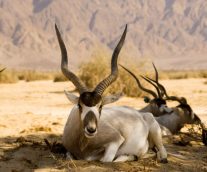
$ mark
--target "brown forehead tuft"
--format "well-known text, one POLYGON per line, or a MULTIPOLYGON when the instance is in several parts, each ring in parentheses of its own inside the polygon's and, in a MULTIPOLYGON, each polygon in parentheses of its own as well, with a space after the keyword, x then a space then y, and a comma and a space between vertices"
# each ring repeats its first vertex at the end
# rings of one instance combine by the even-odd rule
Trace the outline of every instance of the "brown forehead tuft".
POLYGON ((156 99, 153 99, 153 102, 155 102, 159 108, 161 105, 166 105, 166 101, 162 99, 158 98, 154 98, 156 99))
POLYGON ((101 96, 95 92, 85 92, 81 94, 80 97, 80 101, 87 106, 91 107, 97 105, 101 100, 101 96))

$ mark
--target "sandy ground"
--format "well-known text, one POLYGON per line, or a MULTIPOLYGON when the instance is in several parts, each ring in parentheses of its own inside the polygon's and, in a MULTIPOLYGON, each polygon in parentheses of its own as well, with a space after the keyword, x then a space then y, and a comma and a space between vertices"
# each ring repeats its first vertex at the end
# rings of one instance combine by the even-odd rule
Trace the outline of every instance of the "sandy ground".
MULTIPOLYGON (((21 82, 14 84, 0 84, 0 90, 1 94, 0 99, 0 171, 10 171, 14 172, 21 171, 109 171, 194 171, 207 171, 207 148, 202 143, 198 134, 196 137, 187 137, 187 135, 182 136, 190 141, 187 146, 181 146, 176 144, 181 138, 177 136, 164 139, 165 145, 169 155, 169 164, 160 164, 152 157, 134 162, 122 163, 105 163, 65 160, 62 155, 52 154, 46 146, 43 139, 46 138, 50 141, 61 141, 61 135, 70 110, 73 106, 67 99, 63 93, 64 89, 71 90, 75 89, 70 82, 53 83, 52 81, 39 81, 35 82, 21 82)), ((162 81, 170 94, 185 96, 194 110, 203 121, 207 122, 207 85, 204 84, 205 79, 185 79, 181 80, 166 80, 162 81)), ((142 99, 124 97, 119 101, 113 104, 120 105, 127 105, 138 108, 146 106, 142 99)))

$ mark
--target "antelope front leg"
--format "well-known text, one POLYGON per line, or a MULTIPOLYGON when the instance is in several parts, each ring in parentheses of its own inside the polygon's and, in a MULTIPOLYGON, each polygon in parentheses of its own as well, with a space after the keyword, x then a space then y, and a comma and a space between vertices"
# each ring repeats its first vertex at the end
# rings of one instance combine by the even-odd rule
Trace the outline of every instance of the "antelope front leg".
POLYGON ((149 139, 150 148, 153 148, 154 146, 158 149, 156 151, 157 153, 157 157, 158 161, 162 163, 166 163, 168 162, 167 157, 167 153, 163 144, 162 139, 162 132, 160 127, 158 123, 155 119, 151 113, 145 113, 143 116, 145 120, 148 124, 150 126, 149 131, 149 135, 148 139, 149 139))
POLYGON ((150 131, 149 135, 156 148, 155 151, 156 149, 157 157, 158 161, 162 163, 166 163, 168 162, 167 157, 167 153, 162 141, 162 135, 161 130, 158 123, 156 122, 154 122, 151 127, 150 130, 150 131))
POLYGON ((120 138, 118 141, 109 143, 105 150, 105 152, 103 158, 102 157, 100 161, 105 162, 111 162, 113 161, 120 146, 124 141, 124 139, 125 138, 121 137, 120 138))

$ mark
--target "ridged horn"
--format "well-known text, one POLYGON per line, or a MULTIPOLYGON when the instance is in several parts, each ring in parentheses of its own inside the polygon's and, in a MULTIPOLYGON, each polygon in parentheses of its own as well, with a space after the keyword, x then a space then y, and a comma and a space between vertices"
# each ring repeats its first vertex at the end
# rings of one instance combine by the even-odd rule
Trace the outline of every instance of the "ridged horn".
MULTIPOLYGON (((155 71, 155 80, 157 84, 158 85, 159 84, 158 79, 159 81, 159 74, 157 69, 154 63, 152 62, 153 67, 155 71)), ((164 95, 164 93, 162 89, 160 89, 161 93, 160 91, 161 95, 162 98, 164 95)), ((160 86, 158 86, 158 87, 159 87, 160 86)), ((163 88, 164 88, 164 87, 163 86, 163 88)))
POLYGON ((111 61, 111 74, 106 78, 99 83, 94 90, 97 94, 102 95, 106 88, 110 85, 117 79, 118 75, 118 67, 117 62, 118 56, 122 47, 124 43, 127 31, 127 24, 125 28, 125 29, 118 44, 117 45, 113 53, 111 61))
POLYGON ((146 77, 141 75, 141 77, 149 83, 154 86, 158 94, 158 97, 162 99, 162 97, 159 89, 157 85, 153 83, 149 77, 146 77))
POLYGON ((80 94, 87 91, 88 90, 87 88, 75 74, 68 69, 68 62, 67 51, 63 40, 56 24, 55 25, 56 34, 57 36, 61 52, 61 57, 62 55, 61 62, 61 68, 62 72, 65 76, 67 78, 73 83, 78 90, 80 94))
POLYGON ((149 80, 157 84, 157 85, 162 93, 161 92, 162 98, 165 94, 166 97, 169 97, 166 90, 164 86, 158 82, 150 78, 148 78, 149 80))
MULTIPOLYGON (((150 83, 155 87, 157 88, 154 83, 156 83, 159 88, 163 93, 162 97, 163 99, 164 94, 166 98, 164 99, 166 100, 170 100, 179 102, 181 104, 187 104, 187 100, 183 97, 171 96, 168 95, 166 90, 164 86, 158 82, 158 80, 159 76, 156 68, 154 64, 155 63, 152 63, 155 70, 156 76, 156 80, 154 80, 150 78, 146 77, 149 83, 150 83)), ((162 94, 161 92, 160 94, 162 94)))
POLYGON ((152 62, 153 67, 155 71, 155 79, 158 83, 159 75, 157 69, 154 63, 152 62))
MULTIPOLYGON (((148 82, 152 81, 150 82, 152 82, 156 83, 159 88, 159 89, 161 92, 160 93, 162 98, 165 94, 167 98, 168 96, 168 95, 164 86, 157 81, 152 79, 148 77, 145 77, 149 80, 151 81, 149 81, 148 82)), ((152 84, 153 83, 151 83, 151 84, 152 84)), ((156 87, 156 86, 155 85, 155 87, 156 87)))
POLYGON ((132 72, 128 69, 121 65, 120 65, 123 69, 127 71, 136 81, 139 88, 144 91, 150 94, 155 98, 157 98, 157 94, 151 90, 148 89, 142 86, 139 80, 133 72, 132 72))

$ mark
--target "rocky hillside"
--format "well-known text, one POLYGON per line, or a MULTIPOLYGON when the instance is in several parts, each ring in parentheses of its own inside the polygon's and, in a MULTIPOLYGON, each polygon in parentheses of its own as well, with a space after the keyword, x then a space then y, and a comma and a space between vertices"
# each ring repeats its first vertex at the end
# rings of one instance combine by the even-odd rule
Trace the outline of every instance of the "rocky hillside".
POLYGON ((103 52, 109 57, 119 38, 127 22, 129 27, 125 45, 122 51, 120 61, 127 59, 149 59, 154 61, 161 69, 207 69, 207 1, 203 0, 131 0, 103 0, 105 1, 97 0, 69 0, 65 1, 51 0, 0 0, 0 64, 8 67, 21 68, 44 69, 59 69, 60 61, 60 53, 54 29, 54 23, 57 23, 62 33, 70 55, 70 63, 75 67, 85 61, 98 52, 103 52))

